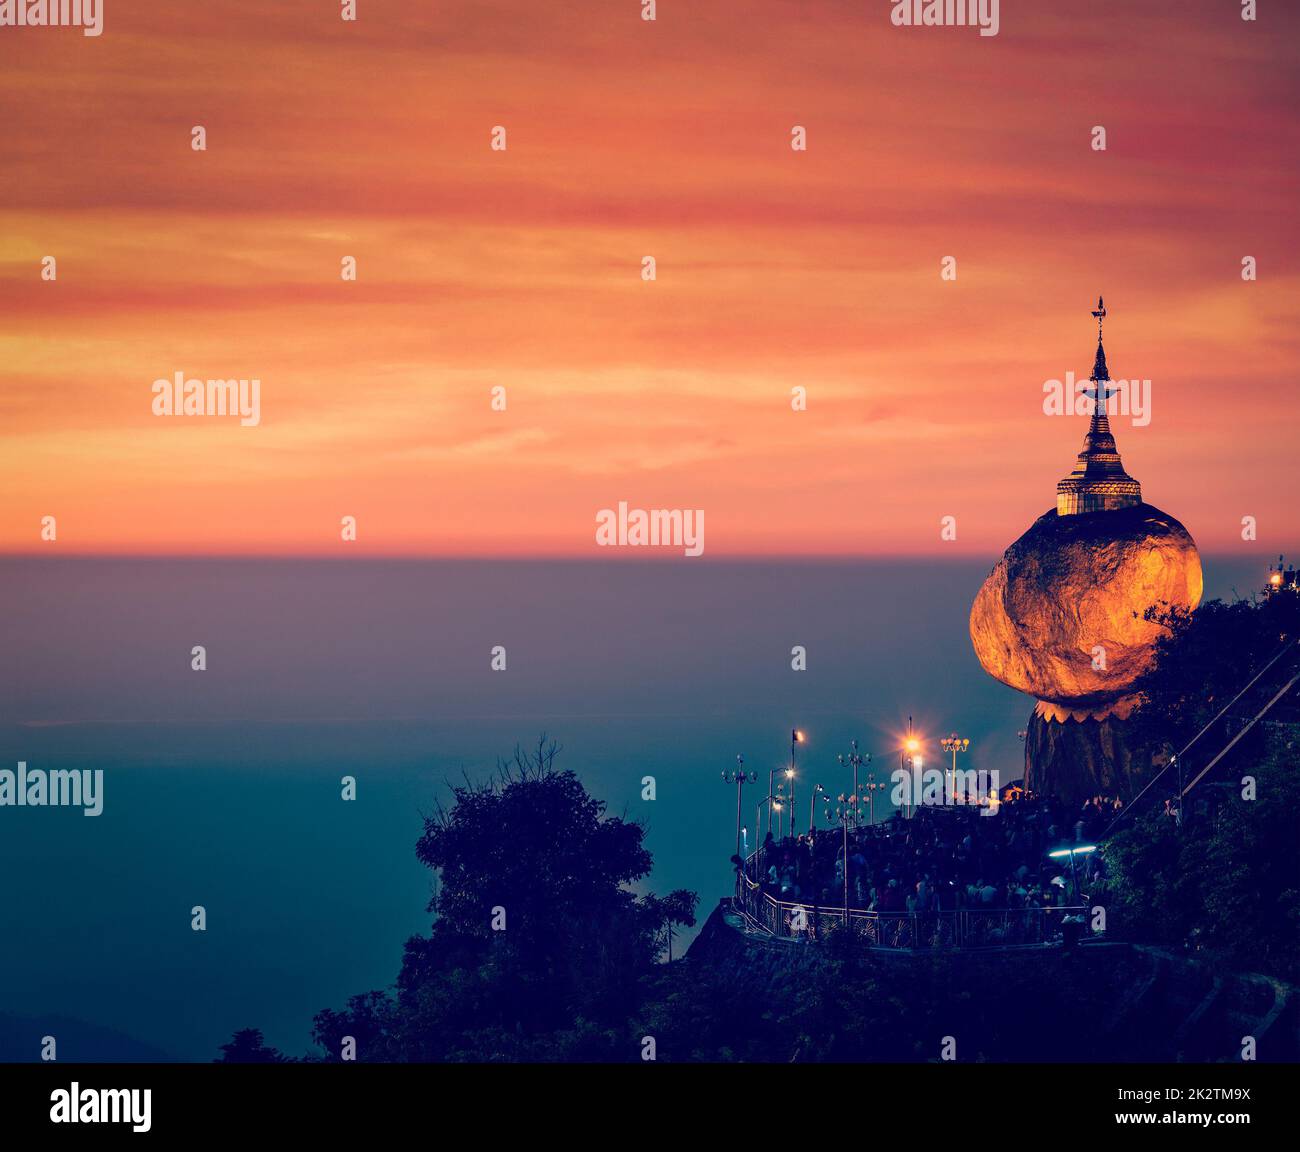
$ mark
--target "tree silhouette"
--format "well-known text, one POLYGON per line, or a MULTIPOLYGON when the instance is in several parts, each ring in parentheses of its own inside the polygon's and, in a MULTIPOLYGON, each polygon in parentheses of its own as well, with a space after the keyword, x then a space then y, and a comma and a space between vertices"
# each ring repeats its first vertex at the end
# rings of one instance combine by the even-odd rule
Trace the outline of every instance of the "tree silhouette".
POLYGON ((591 797, 573 773, 554 768, 559 746, 542 739, 533 751, 516 750, 488 784, 466 781, 427 817, 415 852, 440 878, 428 909, 437 917, 428 936, 408 939, 394 991, 354 995, 343 1010, 326 1010, 315 1016, 313 1036, 329 1060, 339 1060, 345 1035, 354 1038, 358 1060, 432 1061, 607 1060, 638 1058, 631 1019, 645 992, 643 981, 670 942, 673 926, 693 926, 698 896, 680 889, 663 898, 632 891, 653 865, 640 823, 606 815, 605 804, 591 797))
POLYGON ((651 894, 642 898, 647 914, 653 922, 663 927, 656 934, 656 946, 666 952, 668 959, 672 959, 673 926, 692 927, 696 923, 695 916, 699 898, 697 893, 678 888, 663 899, 651 894))
POLYGON ((230 1042, 220 1046, 223 1056, 214 1062, 225 1063, 248 1063, 273 1064, 292 1062, 291 1058, 285 1056, 275 1048, 266 1046, 264 1042, 263 1034, 259 1029, 249 1028, 234 1032, 230 1042))

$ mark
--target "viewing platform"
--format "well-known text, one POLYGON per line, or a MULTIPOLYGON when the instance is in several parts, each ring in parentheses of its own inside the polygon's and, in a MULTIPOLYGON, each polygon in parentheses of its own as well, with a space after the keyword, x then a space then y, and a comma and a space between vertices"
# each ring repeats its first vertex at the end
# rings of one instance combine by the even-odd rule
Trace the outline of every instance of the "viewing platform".
POLYGON ((958 909, 949 911, 887 912, 777 900, 746 875, 738 873, 732 907, 748 929, 777 939, 816 942, 845 927, 867 949, 897 952, 931 951, 940 949, 1023 948, 1076 943, 1092 937, 1086 928, 1087 909, 1084 905, 1001 909, 958 909))

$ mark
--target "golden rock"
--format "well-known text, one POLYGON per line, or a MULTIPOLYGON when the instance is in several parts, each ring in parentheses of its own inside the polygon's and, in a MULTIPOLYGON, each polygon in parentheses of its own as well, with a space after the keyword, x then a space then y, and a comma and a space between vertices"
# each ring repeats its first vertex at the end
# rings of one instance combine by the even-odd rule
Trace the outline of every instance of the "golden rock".
POLYGON ((1148 609, 1195 608, 1202 594, 1202 567, 1194 541, 1180 522, 1153 506, 1141 503, 1109 510, 1061 516, 1055 509, 1042 516, 1006 552, 977 593, 970 616, 970 634, 979 662, 993 678, 1057 707, 1039 711, 1056 718, 1128 714, 1133 681, 1150 666, 1161 627, 1146 616, 1148 609))

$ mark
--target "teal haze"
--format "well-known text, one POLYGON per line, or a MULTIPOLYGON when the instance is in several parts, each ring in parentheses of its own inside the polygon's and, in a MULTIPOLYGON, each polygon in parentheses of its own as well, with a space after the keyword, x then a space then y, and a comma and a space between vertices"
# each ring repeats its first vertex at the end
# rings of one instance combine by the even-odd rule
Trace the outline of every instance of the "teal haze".
MULTIPOLYGON (((665 562, 316 561, 0 558, 0 766, 104 769, 104 814, 93 818, 71 809, 0 808, 0 1059, 37 1059, 44 1032, 61 1036, 59 1058, 211 1058, 235 1029, 255 1025, 290 1054, 308 1050, 311 1015, 394 978, 406 936, 426 930, 432 879, 413 855, 422 817, 451 780, 488 778, 498 757, 547 733, 564 745, 560 760, 615 812, 645 821, 654 858, 653 888, 698 890, 703 913, 728 889, 736 790, 719 779, 742 752, 749 770, 785 767, 791 725, 807 729, 795 786, 798 828, 807 826, 810 782, 837 792, 850 782, 834 758, 856 736, 882 778, 897 763, 897 739, 910 713, 936 759, 939 738, 954 730, 973 741, 965 765, 1019 778, 1028 701, 982 673, 966 635, 971 600, 993 561, 716 562, 706 558, 665 562), (208 670, 191 672, 191 647, 206 646, 208 670), (339 799, 342 776, 357 777, 357 801, 339 799), (190 930, 192 906, 207 908, 207 932, 190 930), (507 648, 507 671, 489 669, 493 646, 507 648), (791 671, 793 646, 807 648, 807 672, 791 671), (656 799, 642 800, 645 776, 654 777, 656 799)), ((1206 558, 1207 598, 1255 588, 1266 560, 1206 558)), ((750 835, 763 782, 747 788, 743 816, 750 835)))

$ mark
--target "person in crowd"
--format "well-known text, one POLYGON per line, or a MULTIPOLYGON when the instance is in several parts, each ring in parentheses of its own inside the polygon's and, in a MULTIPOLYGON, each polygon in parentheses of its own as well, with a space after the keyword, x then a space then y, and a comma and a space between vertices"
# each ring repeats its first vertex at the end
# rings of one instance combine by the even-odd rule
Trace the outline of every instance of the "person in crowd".
MULTIPOLYGON (((764 890, 781 901, 805 901, 836 907, 843 904, 847 853, 848 899, 854 908, 885 912, 1051 907, 1073 896, 1072 885, 1063 890, 1052 882, 1060 866, 1046 854, 1062 844, 1094 841, 1123 806, 1119 798, 1095 795, 1077 808, 1067 808, 1055 799, 1025 792, 1007 796, 994 815, 981 815, 975 806, 921 806, 909 820, 897 814, 880 823, 850 828, 846 845, 840 830, 774 838, 770 831, 763 841, 758 871, 764 890)), ((1104 858, 1095 852, 1080 859, 1081 879, 1092 893, 1106 885, 1104 858)))

